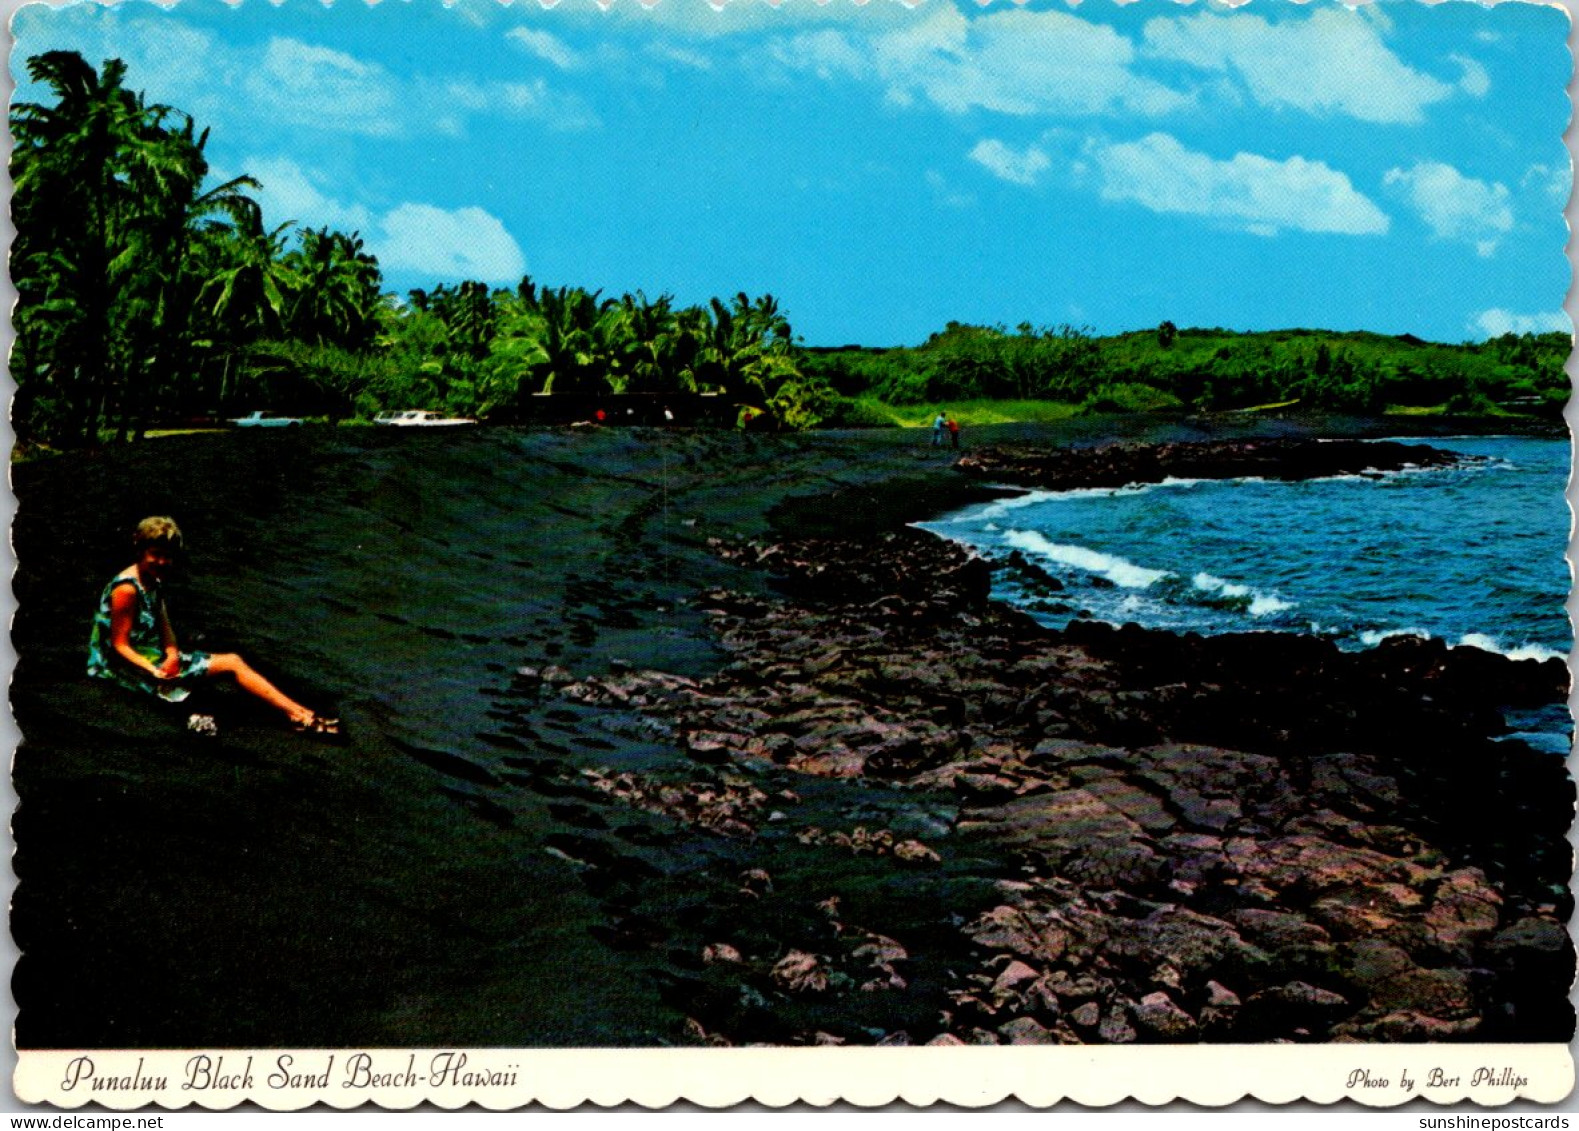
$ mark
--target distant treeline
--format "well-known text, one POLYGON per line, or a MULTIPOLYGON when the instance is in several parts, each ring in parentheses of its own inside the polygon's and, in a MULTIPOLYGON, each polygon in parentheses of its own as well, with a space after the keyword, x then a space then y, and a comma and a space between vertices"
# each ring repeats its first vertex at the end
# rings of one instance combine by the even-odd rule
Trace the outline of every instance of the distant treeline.
POLYGON ((125 64, 110 59, 96 72, 78 53, 50 52, 28 59, 27 73, 56 96, 52 104, 18 103, 11 108, 14 241, 9 269, 18 293, 10 368, 18 387, 11 414, 19 448, 81 446, 264 408, 300 416, 370 419, 381 411, 412 409, 523 420, 536 394, 715 394, 778 428, 893 422, 876 408, 993 399, 1051 402, 1100 412, 1231 408, 1294 400, 1314 407, 1359 412, 1414 406, 1474 413, 1558 413, 1567 397, 1567 334, 1509 335, 1482 344, 1436 345, 1414 339, 1307 331, 1247 334, 1172 326, 1100 339, 1077 327, 980 327, 953 323, 914 349, 806 348, 773 295, 747 296, 682 307, 669 295, 608 297, 579 287, 544 288, 529 278, 505 289, 471 281, 396 296, 385 292, 380 266, 357 233, 266 224, 250 175, 208 185, 207 138, 188 115, 127 88, 125 64))
POLYGON ((1449 345, 1364 332, 1302 330, 1244 333, 1220 329, 1180 329, 1166 321, 1155 329, 1100 338, 1072 327, 982 327, 952 323, 918 347, 885 349, 850 347, 806 351, 801 367, 808 376, 821 379, 845 401, 833 411, 859 419, 871 401, 894 405, 943 404, 988 398, 1037 399, 1077 404, 1088 411, 1222 410, 1291 402, 1318 409, 1366 414, 1399 409, 1430 409, 1469 414, 1508 412, 1559 416, 1570 392, 1564 365, 1573 345, 1568 333, 1508 334, 1484 342, 1449 345))

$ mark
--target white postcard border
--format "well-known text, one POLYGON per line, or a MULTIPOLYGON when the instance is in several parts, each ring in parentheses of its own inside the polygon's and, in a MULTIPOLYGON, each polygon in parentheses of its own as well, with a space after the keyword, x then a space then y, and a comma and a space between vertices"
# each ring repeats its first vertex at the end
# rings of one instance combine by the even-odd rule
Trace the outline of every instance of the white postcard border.
POLYGON ((506 1110, 537 1103, 551 1108, 632 1103, 651 1108, 686 1102, 717 1108, 752 1101, 776 1108, 800 1101, 819 1106, 839 1102, 870 1108, 895 1102, 982 1107, 1013 1099, 1038 1108, 1066 1101, 1101 1107, 1132 1100, 1154 1106, 1179 1101, 1221 1106, 1248 1098, 1270 1103, 1351 1101, 1380 1109, 1418 1100, 1497 1107, 1517 1100, 1551 1104, 1565 1099, 1575 1087, 1574 1058, 1566 1045, 1253 1045, 1010 1047, 647 1049, 22 1050, 13 1085, 22 1101, 70 1109, 92 1104, 118 1111, 147 1108, 223 1110, 246 1102, 279 1112, 309 1107, 409 1109, 421 1104, 506 1110))

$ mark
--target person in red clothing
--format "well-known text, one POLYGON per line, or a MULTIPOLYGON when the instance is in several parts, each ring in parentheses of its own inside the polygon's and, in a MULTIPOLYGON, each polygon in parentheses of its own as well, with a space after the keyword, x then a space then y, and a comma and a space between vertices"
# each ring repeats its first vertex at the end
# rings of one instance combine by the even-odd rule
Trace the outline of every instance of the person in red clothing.
POLYGON ((954 450, 959 450, 960 444, 960 425, 953 417, 947 419, 945 426, 949 434, 951 448, 954 450))

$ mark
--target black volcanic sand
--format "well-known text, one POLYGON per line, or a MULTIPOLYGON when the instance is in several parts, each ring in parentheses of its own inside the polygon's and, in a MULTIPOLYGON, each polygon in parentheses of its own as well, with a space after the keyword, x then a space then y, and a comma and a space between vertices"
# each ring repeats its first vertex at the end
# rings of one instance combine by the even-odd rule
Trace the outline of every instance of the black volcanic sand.
MULTIPOLYGON (((311 430, 184 437, 17 466, 14 709, 24 740, 15 762, 19 1047, 598 1045, 1246 1040, 1563 1040, 1571 1035, 1567 825, 1574 793, 1561 761, 1497 737, 1502 706, 1562 700, 1566 671, 1410 642, 1345 657, 1320 640, 1260 635, 1205 639, 1083 624, 1053 634, 986 598, 995 567, 903 526, 1001 490, 961 474, 916 431, 779 436, 652 430, 469 431, 311 430), (133 522, 172 513, 187 531, 191 568, 170 597, 185 644, 241 652, 299 697, 346 718, 343 745, 299 737, 225 689, 203 693, 222 730, 217 740, 187 733, 184 712, 82 676, 88 621, 133 522)), ((1059 428, 1003 427, 967 437, 1004 446, 1090 445, 1118 426, 1147 441, 1309 434, 1308 423, 1080 422, 1059 428)), ((1348 433, 1396 432, 1391 422, 1338 425, 1348 433)))

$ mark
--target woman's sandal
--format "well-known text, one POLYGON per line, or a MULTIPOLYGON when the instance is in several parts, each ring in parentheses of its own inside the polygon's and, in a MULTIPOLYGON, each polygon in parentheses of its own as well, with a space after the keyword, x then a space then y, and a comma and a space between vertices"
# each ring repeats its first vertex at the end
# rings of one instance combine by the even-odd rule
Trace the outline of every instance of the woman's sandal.
POLYGON ((315 735, 331 738, 337 738, 341 736, 341 727, 340 720, 336 718, 327 718, 314 714, 307 719, 293 723, 293 729, 299 733, 315 735))
POLYGON ((194 713, 189 716, 186 726, 188 730, 200 736, 209 737, 216 737, 218 733, 217 722, 212 715, 200 713, 194 713))

